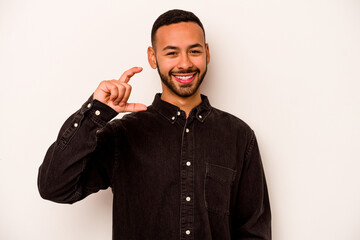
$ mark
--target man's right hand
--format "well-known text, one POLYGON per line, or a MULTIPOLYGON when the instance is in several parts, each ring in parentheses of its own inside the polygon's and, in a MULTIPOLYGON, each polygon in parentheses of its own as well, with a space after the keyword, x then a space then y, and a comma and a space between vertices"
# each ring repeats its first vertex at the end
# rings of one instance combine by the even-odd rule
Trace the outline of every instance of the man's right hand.
POLYGON ((128 83, 131 77, 138 73, 142 71, 142 67, 133 67, 123 73, 121 77, 117 80, 102 81, 99 85, 95 91, 93 95, 93 99, 95 99, 109 106, 113 109, 119 113, 124 112, 134 112, 143 111, 147 109, 146 105, 139 103, 129 103, 127 102, 129 98, 131 91, 131 87, 128 83))

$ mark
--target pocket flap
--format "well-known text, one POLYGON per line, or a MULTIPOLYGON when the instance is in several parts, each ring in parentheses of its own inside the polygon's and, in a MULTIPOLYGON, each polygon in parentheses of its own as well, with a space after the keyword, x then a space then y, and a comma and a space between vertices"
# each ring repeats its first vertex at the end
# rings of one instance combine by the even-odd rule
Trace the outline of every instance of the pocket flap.
POLYGON ((229 168, 218 165, 207 163, 206 166, 206 175, 214 180, 215 180, 223 184, 227 183, 231 183, 234 181, 236 174, 237 171, 229 168))

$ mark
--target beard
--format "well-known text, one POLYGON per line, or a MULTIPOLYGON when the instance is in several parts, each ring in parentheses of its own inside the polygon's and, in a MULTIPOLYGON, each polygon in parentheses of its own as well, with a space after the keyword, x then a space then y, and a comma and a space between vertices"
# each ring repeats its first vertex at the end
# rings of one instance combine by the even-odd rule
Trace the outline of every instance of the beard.
POLYGON ((207 65, 204 72, 200 75, 200 70, 197 68, 191 68, 186 70, 173 72, 175 71, 169 71, 167 75, 163 74, 157 63, 157 69, 161 80, 168 89, 175 94, 180 97, 185 98, 193 96, 196 93, 200 86, 206 74, 207 70, 207 65), (177 73, 180 74, 193 73, 195 72, 197 76, 194 76, 198 78, 197 79, 187 84, 181 84, 181 86, 177 87, 177 86, 172 79, 172 75, 177 73))

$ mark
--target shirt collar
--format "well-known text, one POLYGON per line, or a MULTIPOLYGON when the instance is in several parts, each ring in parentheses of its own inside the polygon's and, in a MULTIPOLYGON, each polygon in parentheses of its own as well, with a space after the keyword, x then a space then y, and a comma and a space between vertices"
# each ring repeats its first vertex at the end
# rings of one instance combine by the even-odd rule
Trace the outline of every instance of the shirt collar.
MULTIPOLYGON (((180 108, 161 99, 161 93, 157 93, 153 101, 152 105, 154 108, 156 110, 167 119, 172 123, 175 123, 180 114, 180 108)), ((201 94, 201 96, 202 102, 197 106, 193 109, 191 111, 191 115, 195 114, 196 120, 197 118, 200 122, 204 122, 207 117, 210 113, 212 108, 207 97, 207 96, 201 94)))

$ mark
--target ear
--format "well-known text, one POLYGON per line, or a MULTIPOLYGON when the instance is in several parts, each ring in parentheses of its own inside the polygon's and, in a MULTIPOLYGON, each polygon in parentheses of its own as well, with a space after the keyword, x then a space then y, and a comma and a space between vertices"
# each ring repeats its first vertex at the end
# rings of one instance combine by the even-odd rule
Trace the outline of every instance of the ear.
POLYGON ((210 61, 210 54, 209 47, 208 43, 205 44, 206 52, 206 59, 208 65, 210 61))
POLYGON ((150 65, 153 69, 156 69, 157 68, 157 64, 156 59, 155 52, 153 48, 149 46, 147 52, 148 57, 148 61, 150 65))

